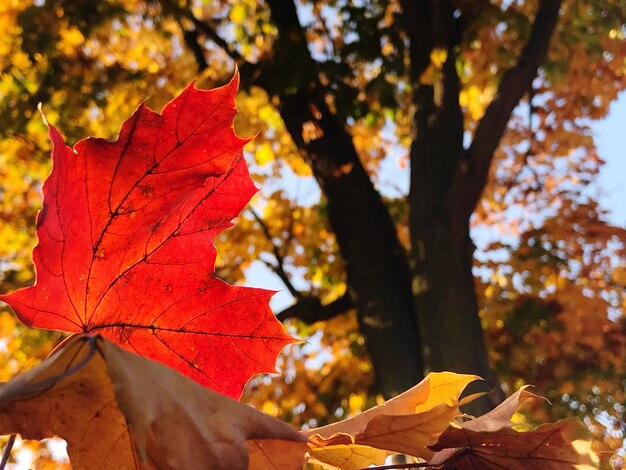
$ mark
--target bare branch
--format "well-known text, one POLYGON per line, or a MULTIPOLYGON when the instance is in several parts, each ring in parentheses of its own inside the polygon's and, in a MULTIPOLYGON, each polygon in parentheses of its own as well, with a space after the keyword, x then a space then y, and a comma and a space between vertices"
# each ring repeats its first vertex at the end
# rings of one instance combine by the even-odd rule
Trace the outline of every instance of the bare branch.
POLYGON ((331 33, 322 14, 322 7, 323 5, 316 1, 313 4, 313 13, 320 25, 322 31, 326 36, 327 41, 330 46, 330 52, 332 57, 336 57, 337 55, 331 33))
POLYGON ((189 48, 193 54, 198 67, 198 71, 201 72, 207 68, 208 68, 208 64, 204 55, 204 51, 201 45, 200 45, 197 31, 187 31, 179 24, 183 32, 183 36, 185 43, 189 48))
POLYGON ((212 41, 236 62, 242 61, 242 58, 238 52, 231 49, 230 45, 222 38, 217 34, 215 26, 208 20, 204 21, 197 18, 189 8, 182 7, 176 2, 169 0, 160 0, 163 11, 166 15, 171 15, 176 21, 183 35, 184 42, 193 54, 199 70, 202 71, 209 66, 204 55, 205 48, 200 41, 200 34, 202 34, 212 41), (193 24, 193 29, 189 29, 189 23, 193 24))
POLYGON ((318 298, 307 296, 302 298, 296 303, 276 315, 277 319, 281 321, 291 318, 296 318, 308 324, 311 324, 320 321, 328 320, 346 312, 355 307, 348 293, 338 299, 323 306, 318 298))
POLYGON ((486 181, 494 153, 500 141, 513 110, 532 83, 540 66, 545 59, 550 41, 556 25, 562 0, 541 0, 539 8, 528 39, 515 65, 504 73, 495 98, 487 108, 483 117, 477 127, 473 141, 457 169, 454 182, 460 190, 454 203, 459 204, 463 216, 469 218, 479 200, 486 181))
POLYGON ((260 61, 256 63, 247 62, 244 57, 223 38, 217 32, 217 26, 223 18, 202 19, 198 18, 187 8, 179 6, 170 0, 160 0, 164 13, 172 16, 177 22, 182 32, 184 41, 186 45, 192 53, 198 66, 199 72, 209 67, 204 54, 205 48, 201 41, 201 36, 205 37, 211 41, 234 61, 238 66, 241 79, 241 87, 245 88, 257 80, 266 61, 260 61))
POLYGON ((538 192, 544 187, 540 176, 534 167, 528 164, 534 156, 533 151, 533 147, 536 141, 536 134, 533 125, 533 117, 535 113, 535 107, 533 104, 535 93, 532 83, 528 91, 528 104, 529 108, 528 119, 528 148, 524 155, 515 172, 505 184, 507 191, 511 189, 515 183, 519 183, 523 171, 527 166, 534 178, 534 186, 531 188, 533 192, 538 192))
POLYGON ((289 291, 296 299, 300 299, 304 297, 303 294, 294 287, 289 277, 284 268, 284 256, 279 246, 275 243, 267 225, 265 222, 252 207, 248 207, 249 211, 260 226, 263 233, 272 246, 272 251, 277 263, 275 266, 266 263, 266 265, 272 269, 279 277, 285 285, 289 291))
POLYGON ((188 12, 188 17, 195 27, 196 31, 201 32, 231 57, 235 62, 239 62, 243 61, 242 56, 235 50, 231 48, 227 41, 222 38, 216 31, 214 27, 207 21, 200 20, 190 12, 188 12))

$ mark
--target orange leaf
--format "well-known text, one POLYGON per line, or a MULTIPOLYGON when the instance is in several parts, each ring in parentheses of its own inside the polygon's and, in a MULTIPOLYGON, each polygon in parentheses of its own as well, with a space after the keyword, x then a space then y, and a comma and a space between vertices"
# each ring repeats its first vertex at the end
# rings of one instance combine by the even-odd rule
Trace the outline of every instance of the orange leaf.
POLYGON ((531 431, 519 432, 511 428, 516 424, 510 420, 523 404, 534 398, 542 398, 528 391, 526 385, 512 395, 492 411, 482 416, 459 424, 453 423, 441 435, 435 445, 429 448, 438 452, 433 456, 429 463, 435 465, 454 466, 462 470, 479 468, 490 469, 524 469, 533 468, 552 469, 597 468, 598 460, 591 450, 588 431, 583 424, 575 420, 566 420, 540 426, 531 431))
POLYGON ((592 452, 587 430, 583 424, 576 420, 563 420, 558 422, 542 425, 531 431, 519 432, 506 428, 493 432, 477 432, 461 427, 449 428, 440 438, 437 444, 431 448, 439 452, 428 462, 433 465, 440 465, 444 468, 456 468, 460 470, 493 469, 525 470, 530 469, 556 469, 560 470, 575 469, 584 470, 598 468, 598 459, 592 452))

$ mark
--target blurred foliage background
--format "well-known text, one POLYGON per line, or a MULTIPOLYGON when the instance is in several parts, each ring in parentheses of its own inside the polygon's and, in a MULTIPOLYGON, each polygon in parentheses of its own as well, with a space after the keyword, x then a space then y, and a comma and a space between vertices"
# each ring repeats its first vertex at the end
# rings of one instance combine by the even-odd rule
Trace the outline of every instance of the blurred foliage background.
MULTIPOLYGON (((226 83, 238 63, 242 78, 235 129, 242 136, 256 136, 244 151, 256 183, 262 189, 234 227, 219 238, 217 275, 230 282, 256 284, 266 275, 285 285, 276 309, 288 330, 306 341, 286 350, 279 361, 283 374, 252 379, 243 400, 299 426, 316 426, 351 415, 383 399, 354 304, 345 300, 350 291, 344 260, 328 215, 329 196, 320 190, 321 176, 312 174, 309 144, 325 137, 316 120, 305 120, 297 140, 285 125, 285 97, 314 80, 330 113, 350 137, 360 161, 388 211, 402 249, 411 253, 409 174, 415 90, 427 85, 437 101, 451 52, 431 46, 419 85, 411 81, 408 41, 400 1, 296 0, 299 25, 310 58, 299 55, 279 41, 290 34, 268 0, 4 0, 0 5, 0 290, 5 292, 34 282, 30 253, 36 241, 35 218, 41 203, 41 184, 50 170, 48 131, 36 108, 40 102, 48 120, 60 129, 70 145, 89 135, 115 139, 117 130, 143 100, 158 110, 193 79, 202 88, 226 83)), ((530 421, 580 416, 593 433, 597 450, 624 450, 626 397, 626 229, 609 224, 593 185, 603 162, 594 145, 589 123, 606 116, 610 104, 626 86, 626 5, 620 0, 565 0, 545 64, 510 118, 470 224, 475 245, 474 283, 490 366, 507 393, 529 382, 552 403, 538 404, 522 418, 530 421)), ((454 16, 470 19, 453 51, 464 137, 469 141, 497 91, 503 72, 515 64, 537 10, 537 1, 454 1, 454 16)), ((60 339, 60 333, 25 329, 5 305, 0 309, 0 378, 5 381, 42 360, 60 339)), ((63 468, 54 446, 23 443, 15 450, 35 457, 35 468, 63 468)), ((313 104, 302 113, 320 114, 313 104)))

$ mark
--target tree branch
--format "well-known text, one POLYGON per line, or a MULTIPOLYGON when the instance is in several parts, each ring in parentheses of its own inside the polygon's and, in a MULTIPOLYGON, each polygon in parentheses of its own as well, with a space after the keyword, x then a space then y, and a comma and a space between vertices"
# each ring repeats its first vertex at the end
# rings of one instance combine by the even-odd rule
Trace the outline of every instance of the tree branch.
POLYGON ((294 287, 289 277, 284 268, 284 257, 279 246, 275 244, 272 236, 266 223, 257 213, 252 207, 248 207, 249 211, 260 226, 263 233, 272 246, 272 251, 277 263, 275 266, 267 264, 279 277, 285 285, 289 291, 296 299, 300 299, 304 297, 303 294, 294 287))
POLYGON ((535 93, 532 83, 528 91, 528 105, 529 109, 528 116, 528 148, 521 160, 515 172, 504 185, 507 191, 511 189, 515 184, 520 182, 520 178, 525 167, 528 167, 534 178, 535 182, 531 190, 535 192, 539 192, 543 186, 540 175, 532 165, 528 165, 529 161, 534 157, 533 151, 533 147, 536 141, 536 134, 533 125, 533 117, 535 113, 535 107, 533 104, 535 93))
POLYGON ((236 62, 244 61, 241 55, 235 50, 231 48, 227 41, 223 39, 207 21, 203 21, 199 19, 188 10, 188 18, 193 23, 195 30, 204 34, 227 54, 236 62))
POLYGON ((198 71, 201 72, 208 68, 208 64, 204 55, 204 50, 200 44, 198 38, 198 34, 196 30, 189 31, 185 30, 182 25, 179 24, 180 28, 183 33, 183 38, 186 44, 191 51, 198 67, 198 71))
POLYGON ((276 316, 278 320, 283 321, 290 318, 297 318, 305 323, 310 324, 320 321, 328 320, 346 312, 355 307, 348 293, 338 299, 326 305, 322 305, 319 299, 311 296, 303 297, 295 304, 278 313, 276 316))
POLYGON ((237 61, 242 58, 237 52, 232 50, 227 42, 217 34, 214 27, 210 24, 197 18, 190 9, 182 7, 178 3, 171 0, 159 0, 164 14, 172 15, 179 27, 183 35, 184 42, 193 54, 199 70, 201 72, 209 66, 204 55, 204 48, 199 39, 199 33, 203 34, 213 42, 234 60, 237 61), (194 29, 188 29, 183 22, 183 19, 193 24, 194 29))
POLYGON ((245 88, 249 86, 257 80, 261 73, 266 61, 264 60, 255 63, 247 62, 244 58, 237 50, 233 49, 229 43, 217 33, 215 25, 215 19, 211 20, 204 20, 197 17, 188 9, 176 5, 170 0, 160 0, 164 13, 172 15, 177 22, 181 30, 185 44, 193 54, 199 70, 201 72, 207 68, 208 64, 204 55, 205 48, 200 41, 200 35, 204 36, 214 43, 217 47, 221 49, 237 64, 241 78, 241 87, 245 88), (184 20, 193 25, 193 29, 189 29, 182 21, 184 20))
POLYGON ((457 168, 454 184, 461 188, 457 193, 457 199, 452 203, 459 204, 463 217, 469 218, 480 198, 486 182, 493 156, 503 134, 512 112, 524 94, 528 90, 537 74, 538 69, 545 59, 550 41, 556 25, 562 0, 541 0, 539 8, 528 39, 516 64, 503 74, 496 96, 487 108, 483 117, 477 127, 472 143, 457 168))

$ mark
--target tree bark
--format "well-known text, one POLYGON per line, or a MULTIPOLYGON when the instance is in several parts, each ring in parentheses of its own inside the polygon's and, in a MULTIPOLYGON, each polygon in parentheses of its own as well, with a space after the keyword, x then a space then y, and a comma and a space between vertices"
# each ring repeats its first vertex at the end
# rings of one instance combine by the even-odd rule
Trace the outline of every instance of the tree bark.
MULTIPOLYGON (((432 371, 447 370, 462 373, 473 373, 488 379, 492 377, 477 311, 477 303, 472 272, 473 245, 469 236, 469 220, 448 203, 455 168, 463 154, 463 116, 459 103, 459 82, 455 66, 456 60, 454 49, 457 37, 451 1, 428 1, 412 2, 408 0, 404 5, 411 46, 411 78, 415 88, 413 99, 415 110, 414 123, 415 133, 411 149, 410 229, 411 233, 413 276, 412 288, 415 310, 420 322, 426 369, 432 371), (421 83, 421 75, 430 65, 431 51, 436 47, 447 51, 447 58, 441 69, 441 78, 438 83, 421 83)), ((473 411, 486 412, 489 405, 484 403, 473 411)))
MULTIPOLYGON (((517 64, 503 76, 498 93, 479 124, 473 142, 467 152, 463 147, 464 132, 462 111, 459 106, 459 87, 454 49, 460 33, 456 30, 452 2, 443 0, 414 2, 407 0, 403 5, 411 44, 411 79, 414 84, 415 134, 411 149, 410 227, 411 231, 414 305, 420 321, 426 370, 447 370, 480 375, 492 386, 491 406, 502 399, 500 387, 490 368, 480 322, 472 270, 474 247, 469 234, 469 221, 487 181, 490 166, 495 150, 513 110, 531 84, 543 59, 558 16, 560 0, 546 0, 541 3, 530 36, 517 64), (448 56, 442 68, 438 96, 435 92, 435 84, 421 84, 421 75, 430 62, 430 52, 435 47, 446 49, 448 56)), ((486 411, 488 404, 484 402, 473 411, 486 411)))
POLYGON ((414 315, 410 288, 411 274, 405 253, 398 239, 395 225, 380 195, 375 189, 356 152, 350 135, 325 104, 323 87, 318 81, 297 17, 294 3, 282 0, 268 0, 274 22, 278 28, 279 34, 272 63, 256 83, 280 98, 279 111, 292 138, 309 163, 326 199, 329 222, 335 234, 346 269, 349 296, 356 309, 360 330, 364 337, 375 372, 378 389, 388 398, 411 387, 422 378, 423 368, 421 345, 417 322, 414 315), (294 60, 302 67, 290 76, 291 86, 285 86, 277 75, 293 68, 294 60), (305 137, 307 127, 314 126, 318 135, 305 137))

